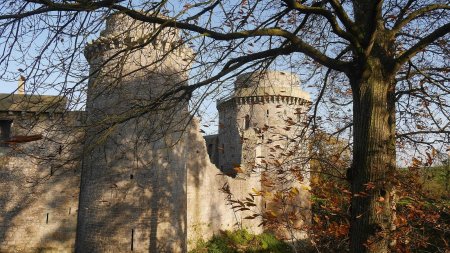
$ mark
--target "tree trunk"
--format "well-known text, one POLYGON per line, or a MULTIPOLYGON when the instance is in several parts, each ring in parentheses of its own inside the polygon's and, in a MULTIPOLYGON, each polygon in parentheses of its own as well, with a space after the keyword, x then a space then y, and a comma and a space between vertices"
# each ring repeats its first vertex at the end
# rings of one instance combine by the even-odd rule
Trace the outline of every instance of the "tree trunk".
POLYGON ((381 60, 377 59, 368 59, 363 70, 356 70, 354 75, 350 76, 354 101, 353 106, 354 136, 353 165, 350 172, 351 188, 353 196, 351 203, 350 246, 350 251, 355 253, 370 252, 382 253, 389 251, 389 237, 393 224, 394 215, 393 200, 393 187, 390 181, 394 173, 396 160, 395 147, 395 101, 394 97, 395 87, 392 75, 388 75, 381 60))

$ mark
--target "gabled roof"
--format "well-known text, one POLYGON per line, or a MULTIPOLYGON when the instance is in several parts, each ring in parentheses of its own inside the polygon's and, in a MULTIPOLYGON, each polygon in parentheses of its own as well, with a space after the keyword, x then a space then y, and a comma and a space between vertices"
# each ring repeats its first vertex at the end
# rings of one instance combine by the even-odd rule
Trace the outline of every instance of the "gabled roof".
POLYGON ((59 112, 63 112, 66 110, 67 100, 65 97, 61 96, 39 95, 10 94, 9 94, 0 94, 0 111, 23 112, 48 112, 52 113, 59 112))

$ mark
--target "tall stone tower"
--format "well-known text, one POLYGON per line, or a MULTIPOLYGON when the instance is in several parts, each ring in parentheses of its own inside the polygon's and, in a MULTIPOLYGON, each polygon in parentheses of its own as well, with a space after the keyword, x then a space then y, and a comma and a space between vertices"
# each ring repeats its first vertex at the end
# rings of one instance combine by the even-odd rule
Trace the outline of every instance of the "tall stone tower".
POLYGON ((261 190, 269 193, 264 200, 263 208, 269 213, 285 213, 277 217, 287 217, 292 214, 298 217, 278 221, 277 228, 264 227, 287 239, 303 237, 302 227, 305 220, 309 219, 309 189, 308 144, 306 137, 306 114, 309 108, 310 100, 308 93, 301 90, 299 78, 295 75, 290 73, 274 71, 261 71, 243 74, 237 77, 235 84, 234 95, 218 101, 217 107, 219 112, 218 157, 215 162, 225 174, 237 175, 251 181, 259 180, 261 190))
POLYGON ((85 55, 90 65, 90 79, 87 97, 87 134, 81 180, 76 246, 76 252, 185 252, 186 242, 186 189, 185 185, 186 171, 184 145, 178 145, 188 117, 187 99, 180 93, 174 101, 161 97, 165 92, 172 91, 186 84, 188 63, 191 56, 190 50, 179 45, 180 38, 176 29, 160 29, 158 26, 135 21, 120 13, 109 17, 101 37, 86 47, 85 55))

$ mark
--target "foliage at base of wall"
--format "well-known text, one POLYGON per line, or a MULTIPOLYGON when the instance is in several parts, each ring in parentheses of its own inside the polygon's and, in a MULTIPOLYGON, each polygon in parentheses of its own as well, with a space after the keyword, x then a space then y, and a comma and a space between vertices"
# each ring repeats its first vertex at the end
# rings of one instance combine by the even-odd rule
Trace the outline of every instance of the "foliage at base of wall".
POLYGON ((254 235, 245 230, 239 230, 234 232, 226 231, 222 232, 218 235, 214 236, 210 241, 199 241, 194 250, 190 251, 190 253, 236 253, 240 252, 253 253, 289 253, 293 251, 290 245, 277 239, 272 235, 268 233, 264 233, 259 235, 254 235))

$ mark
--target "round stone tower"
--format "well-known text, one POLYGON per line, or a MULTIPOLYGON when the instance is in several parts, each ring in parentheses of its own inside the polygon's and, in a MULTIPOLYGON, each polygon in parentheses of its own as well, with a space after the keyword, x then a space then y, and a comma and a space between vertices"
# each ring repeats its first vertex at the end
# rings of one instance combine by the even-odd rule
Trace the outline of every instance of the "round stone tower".
POLYGON ((179 44, 180 38, 176 29, 167 28, 161 29, 157 26, 136 21, 121 14, 109 16, 100 38, 86 46, 85 55, 90 65, 91 78, 88 85, 87 104, 87 137, 85 145, 80 192, 76 245, 76 252, 186 252, 186 192, 185 181, 186 175, 184 146, 179 143, 188 118, 188 104, 187 97, 172 91, 186 84, 191 51, 179 44), (173 92, 173 99, 162 95, 168 92, 173 92))
POLYGON ((229 97, 219 100, 217 106, 219 113, 219 153, 221 153, 219 160, 219 168, 225 172, 232 172, 238 165, 243 169, 251 169, 262 162, 264 158, 269 159, 268 155, 272 155, 271 160, 276 153, 297 147, 304 146, 305 143, 298 138, 304 130, 307 112, 310 104, 309 94, 301 90, 299 78, 294 74, 276 71, 264 71, 242 74, 236 78, 234 94, 229 97))
POLYGON ((309 190, 308 142, 306 138, 306 115, 310 105, 310 99, 308 94, 300 89, 300 82, 297 76, 290 73, 275 71, 261 71, 243 74, 236 78, 234 94, 229 97, 218 101, 219 121, 218 148, 219 156, 218 164, 221 170, 226 174, 249 179, 248 182, 259 182, 253 189, 259 189, 269 194, 264 194, 262 210, 267 215, 276 213, 279 220, 272 226, 264 226, 286 240, 304 238, 304 225, 310 217, 309 190))

